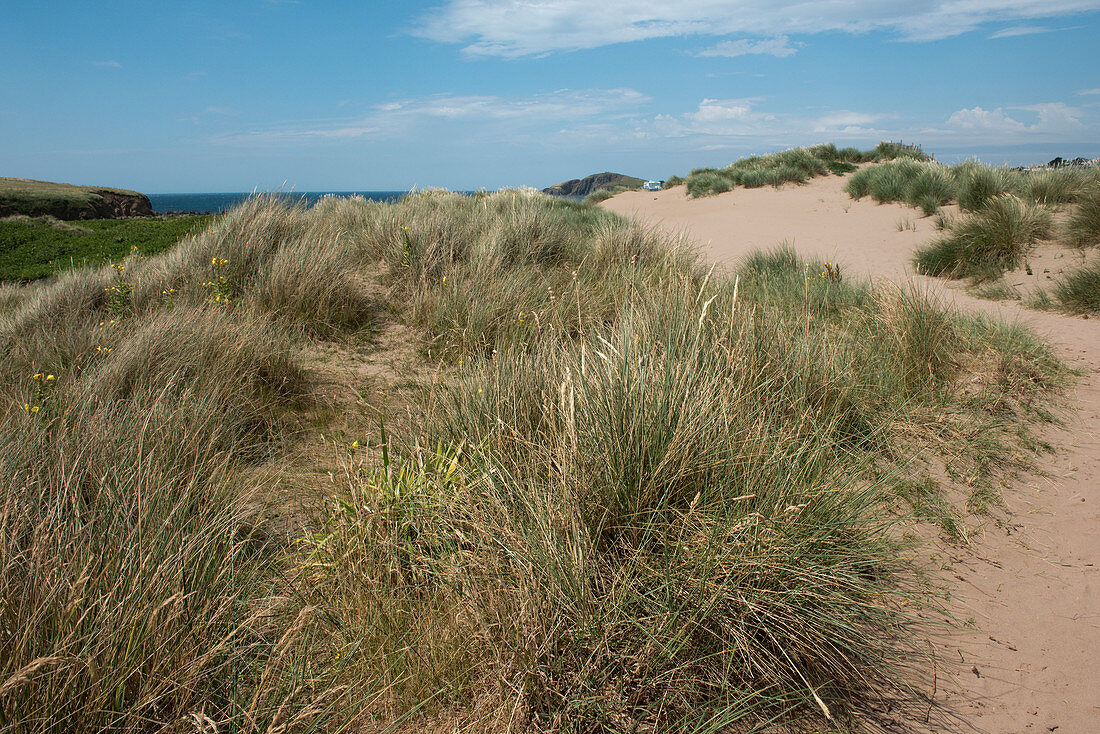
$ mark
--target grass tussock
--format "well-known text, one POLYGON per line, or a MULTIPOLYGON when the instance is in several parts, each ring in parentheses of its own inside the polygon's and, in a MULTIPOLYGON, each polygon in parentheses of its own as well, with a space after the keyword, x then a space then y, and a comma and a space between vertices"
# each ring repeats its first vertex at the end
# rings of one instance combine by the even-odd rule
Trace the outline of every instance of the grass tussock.
POLYGON ((796 148, 771 154, 743 158, 722 169, 695 169, 686 179, 688 195, 694 197, 708 196, 728 191, 737 186, 752 188, 767 186, 778 187, 786 183, 803 183, 812 178, 825 175, 844 175, 856 170, 856 163, 899 159, 914 160, 927 160, 918 146, 884 142, 872 150, 862 151, 852 148, 837 149, 833 143, 796 148))
POLYGON ((1066 274, 1052 289, 1053 300, 1058 308, 1071 314, 1090 314, 1100 311, 1100 264, 1094 262, 1075 269, 1066 274))
POLYGON ((1100 183, 1096 183, 1077 196, 1077 206, 1069 218, 1067 229, 1070 243, 1078 247, 1088 247, 1100 245, 1100 183))
POLYGON ((1040 205, 1026 202, 1011 194, 1003 194, 992 199, 979 211, 954 222, 945 236, 919 249, 914 257, 914 262, 922 274, 959 278, 968 277, 980 280, 999 277, 1004 271, 1021 265, 1027 252, 1038 239, 1050 237, 1052 230, 1052 218, 1049 210, 1040 205))
POLYGON ((951 314, 921 292, 849 282, 834 263, 805 263, 787 249, 750 257, 733 280, 707 272, 683 244, 592 206, 521 191, 466 196, 427 190, 393 204, 329 198, 310 209, 258 196, 164 254, 71 273, 16 294, 0 317, 2 544, 0 553, 0 725, 17 730, 337 730, 362 723, 464 715, 547 731, 705 731, 825 718, 854 729, 883 695, 903 703, 918 699, 919 609, 930 601, 901 532, 910 515, 930 518, 955 535, 959 516, 926 481, 916 456, 933 457, 986 493, 1028 440, 1027 422, 1051 418, 1044 406, 1065 371, 1026 331, 951 314), (332 472, 312 486, 285 466, 316 397, 299 345, 319 340, 354 344, 383 328, 382 312, 415 328, 442 378, 413 396, 406 422, 385 426, 377 442, 325 442, 332 472), (318 498, 304 514, 274 522, 265 504, 293 486, 318 498))

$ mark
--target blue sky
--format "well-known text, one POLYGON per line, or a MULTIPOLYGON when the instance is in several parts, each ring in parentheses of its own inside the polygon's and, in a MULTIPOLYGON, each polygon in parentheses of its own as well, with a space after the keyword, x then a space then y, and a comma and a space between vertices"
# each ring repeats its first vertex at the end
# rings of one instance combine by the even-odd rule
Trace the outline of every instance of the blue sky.
POLYGON ((152 193, 283 188, 297 190, 403 190, 414 186, 468 189, 523 185, 541 186, 603 170, 660 178, 704 165, 723 165, 743 155, 826 141, 870 147, 880 139, 916 141, 947 163, 975 155, 989 162, 1040 162, 1056 155, 1100 155, 1100 0, 802 0, 432 0, 420 2, 325 2, 306 0, 222 0, 218 2, 2 2, 0 38, 0 175, 124 187, 152 193))

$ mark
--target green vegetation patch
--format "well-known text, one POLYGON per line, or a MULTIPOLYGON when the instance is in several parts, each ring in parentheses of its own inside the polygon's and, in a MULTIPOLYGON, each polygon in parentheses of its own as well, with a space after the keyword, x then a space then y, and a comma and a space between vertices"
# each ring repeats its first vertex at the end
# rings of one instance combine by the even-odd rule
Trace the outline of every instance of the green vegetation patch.
POLYGON ((743 158, 722 169, 694 169, 686 179, 673 178, 678 181, 686 181, 688 194, 694 198, 726 192, 737 186, 752 188, 767 186, 777 187, 789 182, 802 183, 816 176, 829 175, 844 175, 856 170, 858 163, 899 159, 914 160, 928 160, 919 146, 883 142, 870 151, 860 151, 854 148, 839 149, 832 143, 792 149, 771 154, 743 158))
POLYGON ((853 174, 846 185, 846 191, 856 200, 868 195, 880 202, 902 202, 931 214, 942 204, 955 200, 964 211, 975 212, 984 209, 995 197, 1011 194, 1024 200, 1048 206, 1088 201, 1092 189, 1100 183, 1100 168, 1064 168, 1044 170, 1023 170, 989 167, 971 160, 955 166, 948 166, 930 161, 905 158, 867 167, 853 174))
POLYGON ((212 214, 160 219, 87 220, 74 224, 62 222, 51 217, 35 217, 17 216, 0 219, 0 281, 29 281, 45 277, 68 269, 120 260, 134 248, 145 254, 155 254, 169 249, 186 236, 202 228, 213 220, 212 214))
POLYGON ((863 168, 850 177, 845 190, 855 199, 869 196, 880 202, 901 202, 921 209, 926 215, 938 214, 937 227, 946 234, 918 250, 914 260, 921 273, 980 281, 996 279, 1008 269, 1019 266, 1037 240, 1059 236, 1072 245, 1085 248, 1100 243, 1100 168, 1064 168, 1041 170, 994 168, 970 161, 951 167, 929 161, 902 159, 863 168), (1059 207, 1070 210, 1064 226, 1055 227, 1053 214, 1059 207), (947 216, 939 207, 956 200, 963 215, 947 216))

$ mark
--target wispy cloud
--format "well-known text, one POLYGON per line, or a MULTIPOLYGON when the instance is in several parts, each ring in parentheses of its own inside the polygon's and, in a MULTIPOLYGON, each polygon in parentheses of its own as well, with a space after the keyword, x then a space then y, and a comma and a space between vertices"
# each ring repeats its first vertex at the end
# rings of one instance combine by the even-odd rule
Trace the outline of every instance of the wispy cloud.
POLYGON ((1100 95, 1100 88, 1093 88, 1089 89, 1085 89, 1079 90, 1074 94, 1081 96, 1092 95, 1100 95))
POLYGON ((638 136, 647 140, 650 146, 666 144, 671 141, 678 141, 676 147, 701 151, 740 148, 764 149, 790 145, 791 141, 809 142, 831 140, 870 140, 890 133, 875 128, 873 124, 895 116, 887 113, 873 113, 844 110, 829 111, 817 116, 778 112, 767 108, 767 99, 758 98, 703 99, 694 110, 681 114, 661 114, 648 121, 632 121, 638 136))
POLYGON ((919 3, 883 2, 876 0, 808 3, 803 0, 610 0, 594 3, 583 0, 448 0, 424 15, 413 33, 437 41, 463 44, 467 54, 515 57, 584 49, 648 39, 697 35, 775 38, 783 35, 828 32, 866 33, 872 31, 886 31, 912 41, 940 39, 972 31, 987 23, 1006 23, 1067 16, 1100 9, 1100 0, 1063 0, 1055 4, 1041 0, 927 0, 919 3))
POLYGON ((753 54, 768 55, 784 58, 797 53, 797 45, 791 45, 787 36, 779 36, 774 38, 755 41, 745 39, 733 41, 723 41, 712 47, 698 52, 697 56, 708 57, 734 57, 753 54))
POLYGON ((652 102, 649 97, 633 89, 609 89, 563 90, 524 96, 463 95, 443 94, 397 100, 376 105, 368 115, 359 119, 326 120, 291 126, 280 126, 225 135, 219 139, 234 142, 269 142, 403 137, 422 133, 426 125, 457 125, 482 130, 487 134, 498 134, 502 129, 517 134, 527 129, 577 122, 598 118, 603 121, 615 121, 634 114, 640 106, 652 102))
POLYGON ((106 68, 122 68, 122 64, 116 60, 106 60, 102 61, 90 61, 89 63, 94 66, 106 68))
POLYGON ((1014 26, 1005 28, 990 35, 988 39, 997 39, 1014 37, 1049 33, 1058 30, 1043 26, 1014 26))
POLYGON ((430 97, 388 103, 379 107, 379 112, 395 116, 405 116, 456 119, 525 119, 539 121, 570 119, 623 112, 650 101, 649 97, 633 89, 620 88, 616 89, 573 90, 566 89, 523 97, 477 96, 460 96, 447 94, 430 97))

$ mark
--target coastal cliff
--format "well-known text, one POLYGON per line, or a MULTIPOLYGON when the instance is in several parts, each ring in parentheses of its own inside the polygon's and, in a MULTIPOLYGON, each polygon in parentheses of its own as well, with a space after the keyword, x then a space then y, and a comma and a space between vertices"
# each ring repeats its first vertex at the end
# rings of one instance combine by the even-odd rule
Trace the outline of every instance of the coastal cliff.
POLYGON ((558 196, 584 196, 602 189, 610 189, 618 186, 631 189, 638 188, 644 183, 643 179, 610 172, 604 172, 591 175, 581 179, 575 179, 559 183, 549 187, 542 189, 543 193, 558 196))
POLYGON ((90 186, 82 186, 25 179, 0 177, 0 217, 15 215, 39 216, 48 215, 64 220, 113 219, 153 216, 154 212, 147 196, 136 191, 90 186))

